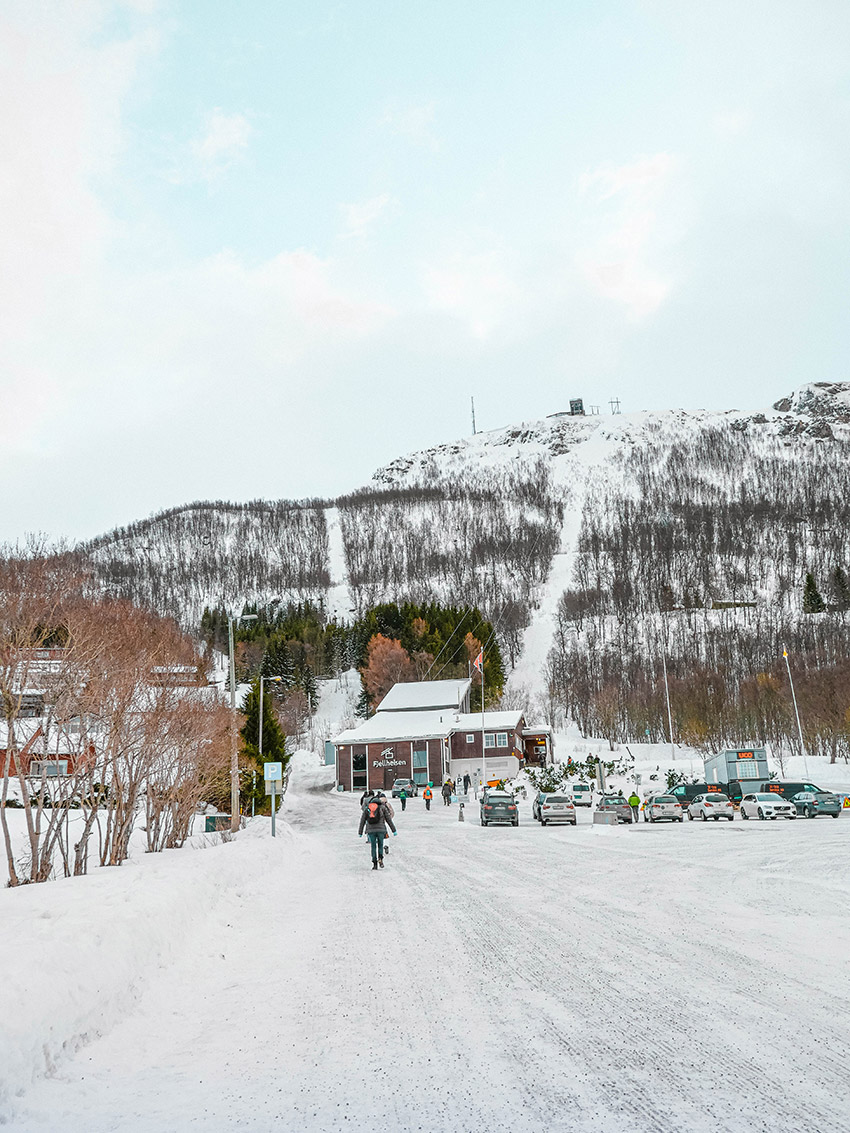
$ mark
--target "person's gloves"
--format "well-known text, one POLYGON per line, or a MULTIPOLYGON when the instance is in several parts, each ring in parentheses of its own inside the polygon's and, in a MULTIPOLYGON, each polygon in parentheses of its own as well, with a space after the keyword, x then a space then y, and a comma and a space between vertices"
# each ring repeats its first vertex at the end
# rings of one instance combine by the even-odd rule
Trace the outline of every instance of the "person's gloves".
POLYGON ((360 834, 359 837, 361 840, 363 836, 363 834, 360 834))
POLYGON ((394 831, 393 834, 394 837, 397 836, 397 831, 394 831))

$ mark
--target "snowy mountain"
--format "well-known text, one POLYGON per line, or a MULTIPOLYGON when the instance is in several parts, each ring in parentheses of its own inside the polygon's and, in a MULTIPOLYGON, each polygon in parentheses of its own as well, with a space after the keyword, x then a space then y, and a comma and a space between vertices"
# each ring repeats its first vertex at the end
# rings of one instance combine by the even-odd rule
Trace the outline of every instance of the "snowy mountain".
POLYGON ((338 500, 192 504, 109 533, 81 547, 106 588, 195 623, 205 605, 239 606, 243 601, 308 598, 324 605, 330 615, 345 618, 379 601, 414 599, 479 605, 498 625, 516 684, 540 687, 553 641, 564 628, 564 593, 604 638, 607 624, 662 608, 717 609, 719 604, 768 603, 789 615, 799 610, 803 573, 812 569, 825 587, 838 569, 850 567, 850 383, 813 383, 759 413, 670 411, 575 417, 564 413, 483 433, 399 458, 376 472, 369 484, 338 500))

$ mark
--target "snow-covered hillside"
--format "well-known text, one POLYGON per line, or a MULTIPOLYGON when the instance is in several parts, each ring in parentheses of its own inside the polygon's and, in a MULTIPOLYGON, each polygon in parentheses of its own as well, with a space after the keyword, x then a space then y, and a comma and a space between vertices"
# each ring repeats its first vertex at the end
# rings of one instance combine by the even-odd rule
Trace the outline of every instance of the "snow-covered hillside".
MULTIPOLYGON (((370 485, 332 502, 189 505, 104 536, 83 548, 107 588, 195 623, 205 605, 308 598, 325 606, 330 616, 346 619, 379 601, 436 600, 463 606, 476 603, 498 626, 518 686, 541 689, 563 592, 576 587, 577 554, 586 549, 589 521, 608 525, 610 538, 619 538, 614 516, 627 504, 641 506, 657 529, 678 521, 685 503, 716 510, 745 508, 744 537, 788 543, 788 480, 793 486, 804 469, 823 500, 845 500, 850 456, 850 384, 813 383, 759 413, 671 411, 577 417, 562 414, 480 434, 399 458, 376 472, 370 485), (647 486, 669 485, 650 499, 647 486)), ((786 592, 812 557, 824 527, 800 531, 799 556, 785 572, 774 546, 742 548, 742 556, 756 559, 750 597, 792 602, 786 592)), ((740 595, 740 564, 709 548, 695 601, 703 606, 740 595)), ((831 534, 829 568, 840 563, 845 550, 835 512, 824 521, 831 534)), ((674 604, 692 597, 682 564, 671 564, 674 604)), ((599 558, 591 589, 610 585, 614 567, 599 558)), ((652 558, 632 549, 636 571, 652 558)), ((807 506, 805 493, 793 506, 807 506)))

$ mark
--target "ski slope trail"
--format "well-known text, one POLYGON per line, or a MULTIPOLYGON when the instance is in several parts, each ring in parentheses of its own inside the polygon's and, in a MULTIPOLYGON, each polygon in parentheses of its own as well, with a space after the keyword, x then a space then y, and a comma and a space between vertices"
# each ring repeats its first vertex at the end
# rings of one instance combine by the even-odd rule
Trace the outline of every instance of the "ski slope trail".
POLYGON ((293 776, 279 838, 273 844, 259 821, 230 844, 198 854, 211 869, 226 858, 220 899, 149 979, 122 1019, 64 1060, 17 1098, 11 1129, 81 1133, 251 1130, 477 1133, 489 1129, 669 1133, 685 1130, 846 1133, 850 925, 846 857, 850 844, 850 821, 599 828, 582 813, 579 828, 540 828, 524 803, 520 828, 481 828, 473 817, 459 824, 456 807, 425 810, 420 798, 395 808, 398 832, 384 871, 370 871, 365 841, 357 841, 358 800, 329 792, 324 771, 301 766, 293 776))

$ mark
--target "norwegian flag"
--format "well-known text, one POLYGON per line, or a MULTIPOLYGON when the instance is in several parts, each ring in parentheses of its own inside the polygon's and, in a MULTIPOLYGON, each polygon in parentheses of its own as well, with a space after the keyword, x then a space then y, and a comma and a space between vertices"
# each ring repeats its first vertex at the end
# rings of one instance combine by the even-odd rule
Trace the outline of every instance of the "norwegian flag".
POLYGON ((473 662, 474 667, 478 672, 483 674, 484 656, 483 647, 473 662))

